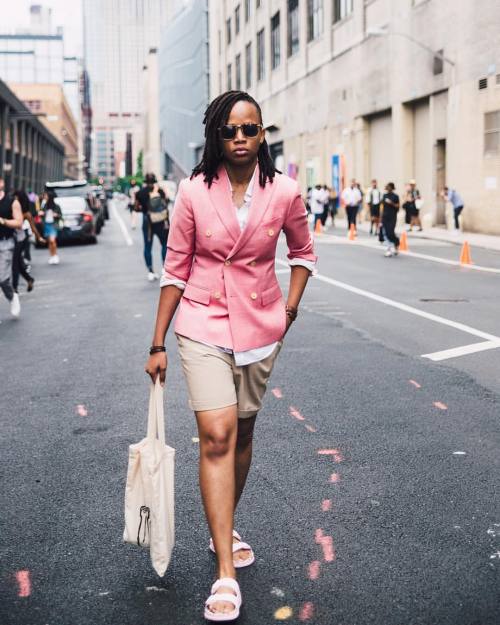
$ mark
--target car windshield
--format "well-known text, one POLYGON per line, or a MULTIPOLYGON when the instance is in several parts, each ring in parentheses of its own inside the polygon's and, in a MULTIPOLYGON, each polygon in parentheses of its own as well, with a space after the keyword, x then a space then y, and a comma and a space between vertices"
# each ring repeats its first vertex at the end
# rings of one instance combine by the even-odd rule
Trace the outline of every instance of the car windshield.
POLYGON ((47 186, 51 191, 55 192, 58 198, 65 197, 77 197, 86 198, 91 191, 90 185, 86 184, 70 186, 60 186, 62 187, 47 185, 47 186))
POLYGON ((84 212, 87 208, 85 199, 81 197, 57 197, 55 201, 60 207, 63 215, 71 215, 78 214, 84 212))

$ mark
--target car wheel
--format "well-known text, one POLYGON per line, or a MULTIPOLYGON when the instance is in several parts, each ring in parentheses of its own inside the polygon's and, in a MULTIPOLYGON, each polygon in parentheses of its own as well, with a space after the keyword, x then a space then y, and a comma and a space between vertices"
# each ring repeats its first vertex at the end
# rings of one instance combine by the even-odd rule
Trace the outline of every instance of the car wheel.
POLYGON ((97 244, 98 242, 97 236, 96 235, 92 235, 89 239, 89 243, 92 244, 97 244))

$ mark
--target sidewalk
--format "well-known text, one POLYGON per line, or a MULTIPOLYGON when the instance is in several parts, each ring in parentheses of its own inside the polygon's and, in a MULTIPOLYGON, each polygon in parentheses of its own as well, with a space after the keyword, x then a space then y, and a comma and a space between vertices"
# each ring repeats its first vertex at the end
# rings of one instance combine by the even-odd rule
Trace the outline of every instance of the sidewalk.
MULTIPOLYGON (((482 234, 465 232, 457 232, 454 230, 448 230, 444 228, 434 227, 425 229, 421 233, 415 230, 407 233, 409 239, 426 239, 446 242, 453 244, 462 245, 464 241, 468 241, 471 247, 476 247, 496 251, 500 251, 500 236, 482 234)), ((365 221, 358 223, 358 229, 363 232, 368 233, 370 226, 369 222, 365 221)), ((347 227, 347 223, 345 219, 340 218, 335 220, 337 228, 347 227)), ((402 234, 403 229, 398 224, 397 231, 398 237, 402 234)))

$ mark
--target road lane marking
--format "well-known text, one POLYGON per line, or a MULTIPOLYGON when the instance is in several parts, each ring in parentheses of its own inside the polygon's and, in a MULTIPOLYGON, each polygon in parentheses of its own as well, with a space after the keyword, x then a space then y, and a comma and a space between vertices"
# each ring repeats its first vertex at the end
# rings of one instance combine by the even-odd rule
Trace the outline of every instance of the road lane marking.
POLYGON ((320 574, 320 568, 321 564, 320 561, 315 561, 311 562, 308 566, 308 578, 311 580, 315 580, 319 578, 320 574))
POLYGON ((421 385, 419 383, 412 379, 410 379, 409 382, 411 384, 416 388, 419 389, 421 388, 421 385))
MULTIPOLYGON (((315 279, 350 292, 400 310, 407 313, 438 323, 486 340, 495 343, 500 347, 500 337, 482 331, 468 325, 445 318, 435 314, 424 311, 400 302, 354 286, 328 277, 321 274, 316 274, 315 279)), ((285 261, 277 258, 276 262, 285 266, 285 261)))
POLYGON ((278 399, 282 399, 283 395, 281 389, 277 387, 277 388, 272 389, 272 392, 274 396, 278 399))
POLYGON ((471 354, 488 350, 500 348, 500 342, 492 341, 484 341, 486 342, 475 343, 459 347, 422 355, 422 357, 435 361, 440 361, 471 354))
MULTIPOLYGON (((400 255, 408 256, 439 263, 444 264, 461 267, 478 271, 500 274, 500 269, 473 264, 469 265, 464 265, 458 261, 436 257, 431 255, 408 251, 409 252, 400 252, 400 255)), ((337 235, 329 235, 339 243, 345 244, 350 246, 355 245, 378 250, 383 249, 381 246, 375 245, 367 241, 349 241, 337 235)))
POLYGON ((305 419, 305 417, 301 414, 299 410, 293 406, 290 406, 289 408, 289 412, 291 416, 295 417, 296 419, 300 421, 304 421, 305 419))
POLYGON ((331 474, 329 481, 332 483, 338 483, 340 480, 340 475, 336 472, 335 472, 331 474))
POLYGON ((31 587, 30 572, 27 570, 21 570, 16 572, 15 576, 18 584, 18 597, 25 598, 31 596, 31 587))
POLYGON ((299 620, 302 621, 306 621, 312 619, 314 615, 314 604, 311 602, 305 602, 302 606, 299 613, 299 620))
POLYGON ((85 405, 80 404, 76 406, 76 411, 78 415, 84 417, 88 416, 88 411, 85 405))
POLYGON ((332 502, 330 499, 326 499, 322 501, 322 511, 324 511, 325 512, 330 510, 332 506, 332 502))
POLYGON ((293 611, 291 607, 287 606, 284 606, 280 608, 274 613, 274 618, 277 620, 286 620, 292 617, 293 613, 293 611))
POLYGON ((125 224, 122 218, 119 214, 114 201, 111 204, 111 209, 113 216, 118 223, 121 230, 126 243, 129 247, 133 245, 133 241, 128 232, 125 224))

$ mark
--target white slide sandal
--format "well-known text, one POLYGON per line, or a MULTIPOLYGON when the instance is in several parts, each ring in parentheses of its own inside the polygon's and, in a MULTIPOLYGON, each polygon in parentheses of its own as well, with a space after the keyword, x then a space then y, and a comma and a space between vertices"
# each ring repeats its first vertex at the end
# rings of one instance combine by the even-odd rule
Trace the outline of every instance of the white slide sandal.
MULTIPOLYGON (((255 562, 255 555, 250 545, 246 543, 241 541, 241 537, 236 530, 233 530, 233 537, 237 539, 238 542, 234 543, 232 547, 233 554, 238 551, 243 550, 247 550, 251 552, 248 558, 244 560, 235 560, 233 564, 235 568, 243 568, 249 566, 255 562)), ((211 537, 209 547, 211 552, 215 553, 214 543, 211 537)))
POLYGON ((205 603, 204 617, 207 620, 215 622, 227 622, 235 620, 239 617, 242 600, 240 589, 237 580, 230 578, 220 578, 211 586, 211 594, 205 603), (209 609, 211 605, 221 601, 228 602, 234 604, 234 609, 230 612, 214 612, 209 609), (222 587, 226 587, 232 589, 235 594, 229 593, 221 593, 217 594, 217 590, 222 587))

